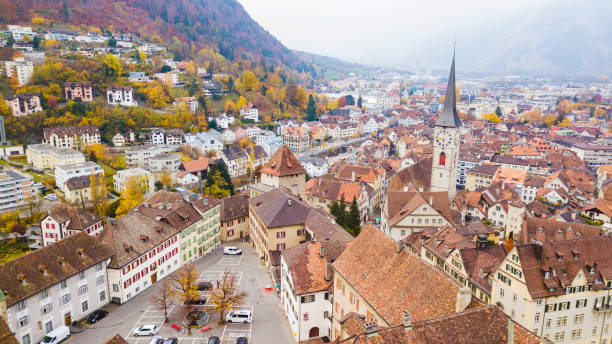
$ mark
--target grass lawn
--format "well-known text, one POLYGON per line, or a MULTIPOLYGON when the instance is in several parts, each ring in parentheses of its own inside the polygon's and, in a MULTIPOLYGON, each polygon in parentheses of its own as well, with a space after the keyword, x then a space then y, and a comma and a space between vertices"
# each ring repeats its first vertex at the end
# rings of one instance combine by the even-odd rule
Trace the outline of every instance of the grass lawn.
POLYGON ((102 162, 98 161, 97 163, 103 168, 105 177, 111 177, 116 174, 116 170, 114 169, 108 165, 102 162))
POLYGON ((0 264, 4 263, 19 257, 29 251, 28 245, 28 241, 16 241, 13 239, 0 242, 0 264))
POLYGON ((22 156, 18 157, 9 157, 9 160, 15 162, 23 164, 27 164, 27 158, 25 156, 22 156))

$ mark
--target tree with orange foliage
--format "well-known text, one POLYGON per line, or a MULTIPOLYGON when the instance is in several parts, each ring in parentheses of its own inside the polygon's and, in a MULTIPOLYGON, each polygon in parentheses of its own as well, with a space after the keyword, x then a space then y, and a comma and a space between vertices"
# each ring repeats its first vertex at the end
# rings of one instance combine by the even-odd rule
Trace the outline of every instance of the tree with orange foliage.
POLYGON ((552 127, 557 122, 557 118, 558 118, 556 114, 551 114, 546 116, 545 115, 544 122, 547 127, 552 127))

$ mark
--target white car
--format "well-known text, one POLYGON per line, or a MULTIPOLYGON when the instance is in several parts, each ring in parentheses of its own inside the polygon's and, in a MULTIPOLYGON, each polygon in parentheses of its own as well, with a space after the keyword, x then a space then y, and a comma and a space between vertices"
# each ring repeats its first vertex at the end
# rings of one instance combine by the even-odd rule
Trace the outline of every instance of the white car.
POLYGON ((242 250, 236 247, 228 246, 229 247, 224 247, 224 254, 227 255, 240 255, 242 254, 242 250))
POLYGON ((133 331, 133 335, 136 336, 151 336, 156 334, 158 329, 157 329, 156 325, 150 324, 146 324, 137 328, 133 331))
POLYGON ((160 336, 155 336, 150 340, 149 344, 164 344, 164 338, 160 336))
POLYGON ((47 195, 46 194, 45 199, 52 201, 54 201, 58 200, 58 198, 56 194, 52 193, 51 193, 47 195))
POLYGON ((229 323, 251 323, 252 319, 252 312, 248 310, 237 310, 233 311, 229 311, 231 312, 226 316, 226 321, 229 323))

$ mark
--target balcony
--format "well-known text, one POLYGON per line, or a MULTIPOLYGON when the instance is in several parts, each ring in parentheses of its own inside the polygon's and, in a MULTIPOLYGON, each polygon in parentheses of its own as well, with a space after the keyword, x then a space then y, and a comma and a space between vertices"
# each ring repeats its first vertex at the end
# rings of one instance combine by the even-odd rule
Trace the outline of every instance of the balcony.
POLYGON ((612 307, 609 302, 607 303, 601 304, 600 302, 596 302, 594 307, 594 311, 597 312, 605 312, 611 310, 612 310, 612 307))

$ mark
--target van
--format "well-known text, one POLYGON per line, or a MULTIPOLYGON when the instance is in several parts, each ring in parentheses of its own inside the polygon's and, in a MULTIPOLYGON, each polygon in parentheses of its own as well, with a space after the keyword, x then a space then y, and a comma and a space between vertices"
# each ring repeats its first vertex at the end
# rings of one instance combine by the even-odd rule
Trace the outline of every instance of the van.
POLYGON ((229 323, 250 323, 252 319, 252 315, 251 311, 247 310, 236 310, 234 311, 230 311, 230 312, 226 317, 226 321, 229 323))
POLYGON ((70 331, 69 327, 65 326, 61 326, 47 333, 43 338, 40 343, 43 344, 56 344, 61 342, 68 338, 70 335, 70 331))

